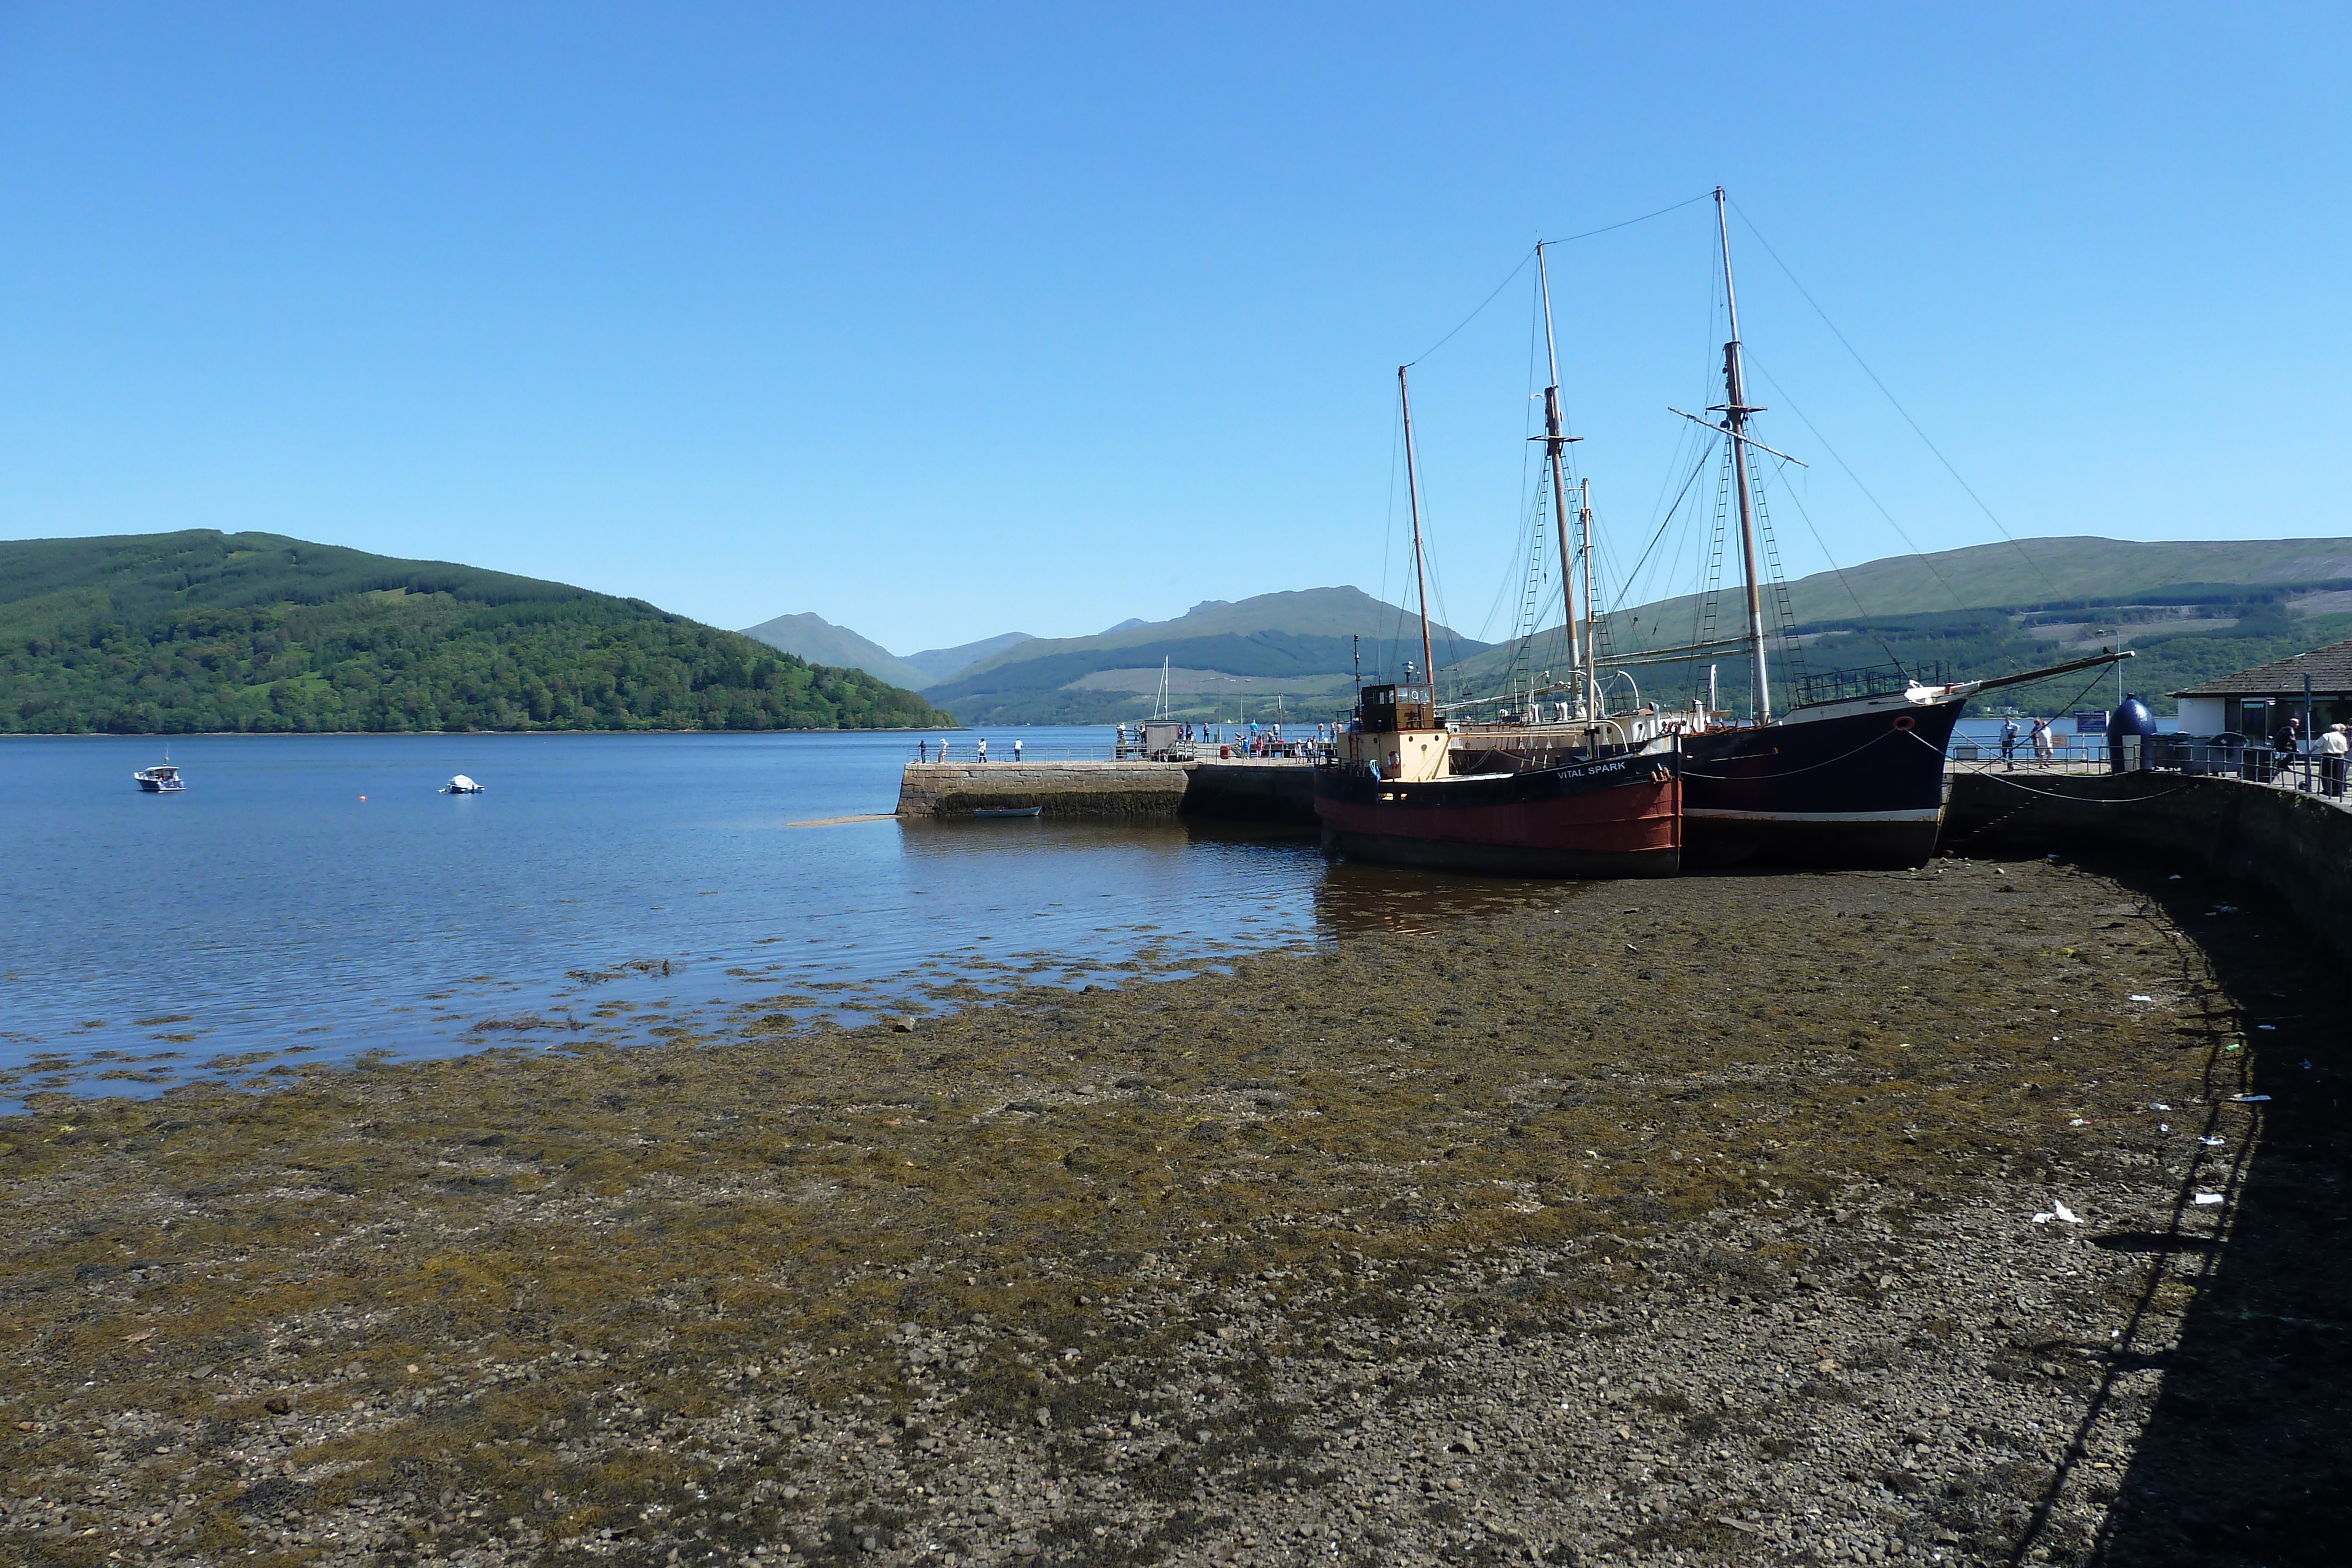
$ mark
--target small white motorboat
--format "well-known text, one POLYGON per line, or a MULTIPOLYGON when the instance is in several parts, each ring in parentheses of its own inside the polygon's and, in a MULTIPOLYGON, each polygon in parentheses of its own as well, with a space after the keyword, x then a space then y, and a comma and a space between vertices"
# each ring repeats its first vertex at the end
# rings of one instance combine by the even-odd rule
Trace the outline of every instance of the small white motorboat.
POLYGON ((484 792, 484 787, 467 776, 461 774, 453 777, 438 792, 453 794, 471 795, 484 792))
POLYGON ((178 792, 185 788, 176 767, 166 762, 135 771, 133 777, 140 789, 145 792, 178 792))

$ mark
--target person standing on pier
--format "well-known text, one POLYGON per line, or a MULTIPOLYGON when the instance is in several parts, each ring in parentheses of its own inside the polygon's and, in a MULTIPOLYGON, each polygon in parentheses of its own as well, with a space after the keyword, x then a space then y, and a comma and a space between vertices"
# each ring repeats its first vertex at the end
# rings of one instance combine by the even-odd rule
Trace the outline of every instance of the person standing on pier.
POLYGON ((2037 716, 2032 723, 2031 737, 2034 757, 2039 762, 2047 762, 2054 759, 2054 740, 2051 722, 2048 718, 2037 716))
POLYGON ((2013 770, 2015 747, 2021 732, 2016 718, 2012 716, 2006 719, 2000 732, 2002 759, 2008 771, 2013 770))
POLYGON ((919 741, 919 761, 928 762, 928 742, 927 738, 919 741))
POLYGON ((1017 765, 1022 761, 1024 743, 1024 737, 1016 737, 1014 744, 1014 758, 1017 765))
POLYGON ((2347 790, 2347 753, 2352 753, 2352 739, 2347 739, 2347 725, 2336 722, 2317 738, 2315 749, 2320 753, 2323 788, 2329 797, 2341 799, 2347 790))

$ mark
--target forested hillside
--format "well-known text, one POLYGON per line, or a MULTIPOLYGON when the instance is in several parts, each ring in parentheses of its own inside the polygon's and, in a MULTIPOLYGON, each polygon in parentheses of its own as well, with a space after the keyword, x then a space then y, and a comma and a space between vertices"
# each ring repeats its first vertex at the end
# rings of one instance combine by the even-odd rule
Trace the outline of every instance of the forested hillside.
POLYGON ((706 729, 871 728, 939 725, 945 717, 919 697, 858 671, 822 666, 645 604, 554 583, 444 563, 403 560, 268 535, 196 530, 164 535, 0 542, 0 733, 524 729, 706 729))
MULTIPOLYGON (((2173 712, 2172 691, 2352 635, 2352 539, 2158 543, 2062 538, 1878 561, 1789 584, 1793 637, 1770 639, 1776 707, 1800 701, 1804 676, 1900 670, 1930 679, 1979 680, 2060 664, 2108 648, 2134 650, 2122 679, 2160 715, 2173 712), (2201 570, 2216 576, 2164 580, 2163 570, 2201 570), (2050 589, 2088 585, 2095 591, 2053 597, 2050 589), (1947 608, 1915 609, 1935 591, 1947 608), (1975 602, 1999 593, 2017 595, 2006 602, 1975 602)), ((1643 605, 1609 616, 1603 648, 1618 654, 1685 645, 1708 633, 1701 599, 1686 597, 1643 605)), ((1557 624, 1520 646, 1507 643, 1465 661, 1451 676, 1471 694, 1510 691, 1568 664, 1557 624)), ((2107 705, 2115 682, 2084 673, 2024 687, 2001 688, 1972 703, 1971 712, 2014 704, 2026 709, 2107 705)), ((1705 686, 1707 661, 1643 664, 1631 673, 1643 696, 1681 704, 1705 686)), ((1725 699, 1739 708, 1747 704, 1747 659, 1730 651, 1713 659, 1725 699)), ((1737 628, 1740 612, 1736 588, 1722 594, 1712 626, 1718 636, 1737 628)))

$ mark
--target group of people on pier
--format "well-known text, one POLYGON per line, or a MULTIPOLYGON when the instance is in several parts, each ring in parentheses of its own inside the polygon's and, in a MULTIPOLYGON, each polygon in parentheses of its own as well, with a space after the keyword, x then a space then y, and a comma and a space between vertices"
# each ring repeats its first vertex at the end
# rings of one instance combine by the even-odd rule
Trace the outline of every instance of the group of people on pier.
MULTIPOLYGON (((937 741, 936 759, 931 755, 931 743, 928 739, 919 740, 919 760, 926 762, 936 760, 942 763, 950 761, 950 741, 943 737, 937 741)), ((976 737, 972 744, 973 756, 976 762, 986 763, 989 759, 987 737, 976 737)), ((1016 737, 1013 742, 1013 759, 1016 764, 1024 759, 1024 740, 1016 737)))
MULTIPOLYGON (((2046 762, 2054 758, 2056 750, 2053 721, 2036 715, 2031 718, 2031 743, 2034 759, 2046 762)), ((2014 770, 2017 744, 2022 732, 2017 716, 2006 718, 2000 733, 2001 759, 2010 769, 2014 770)))
POLYGON ((2304 772, 2316 771, 2318 789, 2332 798, 2342 799, 2347 792, 2347 772, 2352 770, 2352 732, 2344 722, 2334 723, 2306 740, 2300 716, 2291 716, 2269 737, 2273 758, 2281 773, 2294 773, 2299 759, 2309 759, 2304 772))

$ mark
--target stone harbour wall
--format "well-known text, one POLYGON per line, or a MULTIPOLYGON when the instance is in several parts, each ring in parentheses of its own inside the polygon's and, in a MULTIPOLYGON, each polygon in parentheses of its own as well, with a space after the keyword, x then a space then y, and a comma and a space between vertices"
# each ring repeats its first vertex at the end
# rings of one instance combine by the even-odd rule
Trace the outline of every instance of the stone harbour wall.
POLYGON ((961 817, 978 810, 1041 806, 1047 816, 1125 817, 1174 816, 1181 806, 1188 782, 1186 765, 1174 763, 1103 762, 908 763, 903 771, 897 815, 961 817))
POLYGON ((1306 762, 1233 759, 1185 763, 1133 761, 1073 762, 908 763, 903 770, 897 815, 918 817, 956 817, 983 809, 1040 806, 1046 816, 1104 817, 1169 817, 1184 814, 1265 822, 1312 823, 1312 767, 1306 762))
POLYGON ((1189 789, 1181 809, 1187 815, 1271 823, 1312 824, 1317 821, 1313 804, 1313 767, 1307 762, 1281 759, 1205 759, 1191 765, 1189 789))

